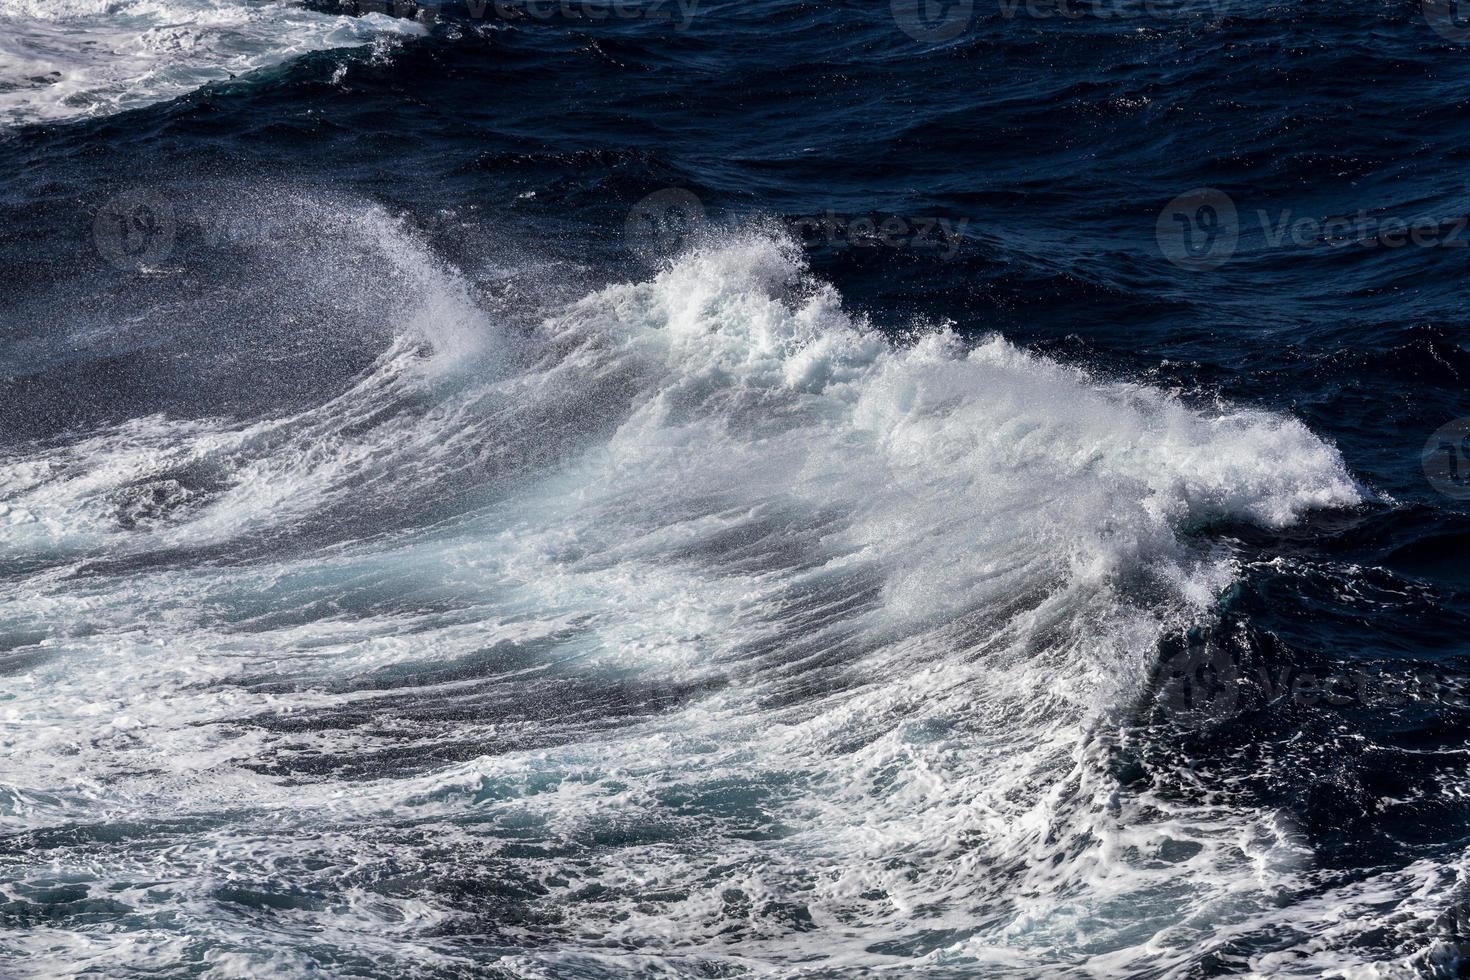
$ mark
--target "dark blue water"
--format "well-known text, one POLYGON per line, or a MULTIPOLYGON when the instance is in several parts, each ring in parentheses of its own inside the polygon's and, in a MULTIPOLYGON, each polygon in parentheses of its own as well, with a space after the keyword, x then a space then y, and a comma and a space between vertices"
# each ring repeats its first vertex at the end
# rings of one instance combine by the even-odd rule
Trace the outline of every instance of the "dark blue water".
POLYGON ((999 5, 704 0, 696 6, 500 6, 421 13, 424 27, 303 54, 139 108, 18 121, 0 133, 0 605, 0 746, 0 971, 12 975, 652 976, 1065 975, 1459 975, 1470 898, 1461 882, 1470 833, 1470 576, 1470 415, 1464 298, 1470 242, 1470 33, 1450 10, 1399 3, 1131 2, 999 5), (816 343, 807 335, 689 355, 733 322, 758 339, 774 308, 826 324, 836 308, 902 351, 947 325, 961 350, 1004 344, 992 368, 848 376, 852 359, 780 375, 802 392, 853 383, 854 419, 901 375, 925 378, 895 403, 934 420, 943 444, 881 428, 899 479, 874 471, 866 427, 747 370, 816 343), (643 304, 691 324, 653 381, 643 304), (462 367, 405 388, 406 365, 464 349, 462 367), (637 453, 591 477, 564 464, 627 442, 637 453))

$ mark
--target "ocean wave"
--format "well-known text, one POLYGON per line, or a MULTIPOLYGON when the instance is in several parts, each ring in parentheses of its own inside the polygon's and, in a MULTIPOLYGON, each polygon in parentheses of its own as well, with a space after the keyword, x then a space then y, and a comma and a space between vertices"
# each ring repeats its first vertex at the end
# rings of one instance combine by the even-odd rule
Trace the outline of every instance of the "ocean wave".
POLYGON ((144 968, 181 943, 220 974, 293 969, 308 961, 349 967, 362 949, 384 961, 450 971, 485 955, 529 975, 645 968, 834 970, 966 966, 1009 972, 1175 966, 1280 912, 1273 899, 1302 882, 1311 853, 1285 821, 1244 804, 1122 788, 1109 772, 1128 712, 1146 698, 1161 642, 1212 622, 1239 570, 1209 528, 1228 520, 1275 528, 1365 499, 1336 450, 1290 417, 1236 405, 1190 406, 1163 390, 1062 365, 994 336, 968 343, 941 323, 871 323, 807 270, 795 243, 761 229, 721 232, 667 262, 657 274, 505 316, 462 271, 380 209, 326 209, 342 249, 372 259, 333 269, 331 289, 399 298, 378 310, 394 340, 347 389, 302 411, 257 421, 149 415, 84 435, 9 448, 0 462, 1 633, 26 660, 5 703, 13 759, 0 800, 9 827, 35 838, 85 826, 26 887, 68 889, 70 905, 20 897, 61 921, 107 902, 120 927, 70 955, 104 969, 144 968), (122 885, 143 861, 174 909, 232 908, 163 922, 143 887, 122 885), (457 930, 490 936, 480 952, 431 943, 457 930), (290 950, 260 948, 259 929, 290 938, 290 950))

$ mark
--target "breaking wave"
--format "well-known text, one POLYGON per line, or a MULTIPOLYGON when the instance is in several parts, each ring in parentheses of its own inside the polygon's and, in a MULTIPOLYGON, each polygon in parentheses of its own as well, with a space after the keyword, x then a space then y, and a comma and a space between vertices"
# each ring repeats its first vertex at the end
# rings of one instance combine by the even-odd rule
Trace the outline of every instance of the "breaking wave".
MULTIPOLYGON (((869 322, 805 269, 796 245, 756 229, 714 236, 650 277, 504 315, 477 282, 381 211, 358 208, 335 226, 369 262, 342 272, 333 289, 391 291, 388 346, 344 389, 301 410, 254 420, 158 415, 9 448, 0 460, 0 634, 10 758, 0 815, 49 859, 6 887, 8 901, 71 922, 67 930, 0 938, 13 953, 47 951, 106 972, 195 961, 223 976, 309 967, 444 970, 491 962, 528 976, 773 967, 795 974, 929 964, 1035 976, 1036 970, 1167 968, 1284 916, 1277 900, 1310 875, 1310 852, 1280 815, 1209 795, 1121 786, 1115 771, 1133 713, 1150 699, 1161 644, 1212 623, 1239 570, 1212 530, 1234 521, 1274 528, 1362 499, 1336 450, 1290 418, 1240 406, 1187 404, 1172 392, 1050 361, 995 336, 968 344, 940 324, 869 322)), ((1410 870, 1292 914, 1304 946, 1341 927, 1341 902, 1408 908, 1427 885, 1410 870)), ((1272 971, 1317 970, 1324 961, 1304 951, 1272 971)))

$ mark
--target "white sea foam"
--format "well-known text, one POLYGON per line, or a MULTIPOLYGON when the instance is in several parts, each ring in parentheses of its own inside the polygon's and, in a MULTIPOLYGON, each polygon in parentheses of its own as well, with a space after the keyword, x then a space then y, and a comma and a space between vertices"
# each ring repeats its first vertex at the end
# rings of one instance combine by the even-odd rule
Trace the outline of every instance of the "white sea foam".
POLYGON ((273 65, 309 51, 366 44, 384 33, 423 33, 417 23, 376 14, 360 18, 324 15, 280 0, 0 0, 0 125, 44 121, 113 113, 173 98, 208 83, 273 65))
MULTIPOLYGON (((124 849, 78 873, 98 889, 147 865, 228 975, 302 967, 255 939, 256 922, 210 914, 221 888, 294 887, 325 896, 325 911, 283 913, 272 929, 311 925, 312 948, 371 949, 385 961, 453 964, 465 951, 433 946, 432 931, 466 915, 438 892, 362 885, 387 865, 430 876, 436 860, 525 872, 548 940, 501 961, 528 976, 699 961, 783 970, 964 965, 993 972, 1181 970, 1205 943, 1292 916, 1276 899, 1305 880, 1311 854, 1274 813, 1120 790, 1106 768, 1120 713, 1139 697, 1162 636, 1210 619, 1236 568, 1196 532, 1221 518, 1277 526, 1360 498, 1336 451, 1291 419, 1243 407, 1191 408, 1160 390, 1059 365, 993 336, 974 344, 932 328, 901 344, 845 310, 835 290, 807 276, 793 247, 763 234, 734 235, 689 254, 649 281, 608 287, 548 311, 521 334, 476 308, 474 289, 411 237, 370 213, 352 227, 415 288, 393 316, 403 336, 354 387, 307 412, 251 425, 154 417, 0 461, 0 553, 34 572, 0 581, 4 632, 37 662, 12 678, 1 712, 15 764, 0 788, 0 821, 18 829, 97 821, 201 820, 194 847, 124 849), (350 760, 439 746, 483 746, 437 764, 352 768, 350 760), (281 728, 249 718, 332 718, 334 711, 373 720, 281 728), (545 844, 545 855, 505 863, 509 839, 545 844), (456 666, 415 684, 360 683, 456 666), (140 486, 150 507, 125 511, 140 486)), ((150 920, 129 933, 88 933, 86 962, 121 968, 167 954, 175 926, 150 920)), ((1421 901, 1409 873, 1380 884, 1387 903, 1421 901)), ((1329 936, 1326 912, 1301 910, 1303 936, 1329 936)))

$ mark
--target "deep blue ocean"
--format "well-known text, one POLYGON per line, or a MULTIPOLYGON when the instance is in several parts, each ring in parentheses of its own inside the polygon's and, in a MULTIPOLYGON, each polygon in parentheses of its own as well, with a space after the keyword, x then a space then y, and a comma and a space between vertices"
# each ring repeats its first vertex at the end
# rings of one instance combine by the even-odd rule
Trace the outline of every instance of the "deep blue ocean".
POLYGON ((1455 977, 1470 971, 1470 318, 1470 10, 1451 0, 996 0, 445 0, 0 0, 0 977, 1455 977))

